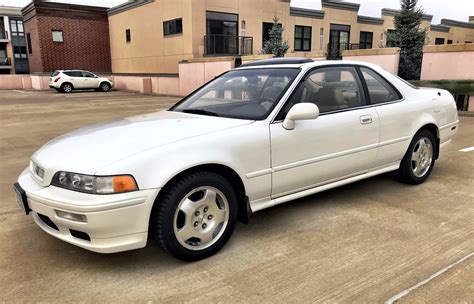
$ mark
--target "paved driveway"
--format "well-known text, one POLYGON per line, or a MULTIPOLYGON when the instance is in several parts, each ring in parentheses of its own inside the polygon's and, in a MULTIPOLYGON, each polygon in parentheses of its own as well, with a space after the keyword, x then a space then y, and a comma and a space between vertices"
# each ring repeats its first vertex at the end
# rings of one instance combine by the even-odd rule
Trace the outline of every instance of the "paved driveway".
POLYGON ((35 301, 54 301, 123 302, 127 301, 184 302, 350 302, 383 302, 412 287, 416 287, 402 298, 402 302, 459 302, 470 303, 474 301, 474 217, 474 152, 457 151, 474 145, 474 118, 462 118, 459 133, 453 144, 443 151, 430 179, 424 185, 412 186, 399 184, 388 174, 301 199, 253 214, 249 225, 238 224, 232 239, 220 253, 204 261, 189 263, 177 261, 150 245, 144 249, 109 255, 102 255, 86 251, 53 238, 37 228, 30 217, 22 216, 10 187, 22 169, 28 165, 29 156, 48 140, 58 135, 85 125, 167 108, 178 99, 121 92, 100 93, 82 92, 65 95, 48 92, 0 91, 0 222, 0 302, 35 301))

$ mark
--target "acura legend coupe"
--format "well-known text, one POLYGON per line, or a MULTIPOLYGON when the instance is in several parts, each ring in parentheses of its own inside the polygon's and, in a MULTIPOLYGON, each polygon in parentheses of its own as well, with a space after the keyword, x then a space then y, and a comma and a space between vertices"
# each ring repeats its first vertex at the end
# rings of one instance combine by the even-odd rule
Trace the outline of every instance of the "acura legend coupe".
POLYGON ((227 72, 209 82, 167 110, 86 127, 51 140, 32 155, 29 167, 23 171, 14 186, 20 206, 26 214, 30 213, 38 226, 52 236, 86 249, 102 253, 111 253, 144 247, 149 240, 179 259, 190 261, 206 258, 220 250, 230 238, 237 221, 247 222, 251 213, 305 196, 394 170, 395 176, 404 183, 420 184, 428 178, 440 153, 440 149, 452 140, 459 123, 455 102, 451 94, 443 89, 417 88, 373 64, 347 61, 315 61, 297 58, 276 58, 248 63, 227 72))

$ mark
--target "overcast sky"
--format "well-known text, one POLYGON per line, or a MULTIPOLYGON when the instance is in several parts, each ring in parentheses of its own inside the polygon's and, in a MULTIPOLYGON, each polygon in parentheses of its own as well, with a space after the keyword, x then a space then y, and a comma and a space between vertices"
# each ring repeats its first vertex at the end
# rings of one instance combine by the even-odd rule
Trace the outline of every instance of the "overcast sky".
MULTIPOLYGON (((474 0, 419 0, 419 5, 424 9, 426 13, 434 15, 432 23, 434 24, 438 24, 441 18, 453 19, 467 22, 469 15, 474 15, 474 0)), ((382 7, 383 8, 390 8, 399 9, 399 0, 351 0, 350 2, 360 3, 361 5, 359 12, 360 15, 364 15, 376 17, 380 17, 382 7)), ((55 2, 77 3, 89 5, 103 6, 110 7, 127 1, 121 0, 56 0, 55 2)), ((321 0, 291 0, 291 6, 317 9, 321 9, 321 0)), ((0 0, 0 5, 17 6, 26 6, 31 0, 0 0)))

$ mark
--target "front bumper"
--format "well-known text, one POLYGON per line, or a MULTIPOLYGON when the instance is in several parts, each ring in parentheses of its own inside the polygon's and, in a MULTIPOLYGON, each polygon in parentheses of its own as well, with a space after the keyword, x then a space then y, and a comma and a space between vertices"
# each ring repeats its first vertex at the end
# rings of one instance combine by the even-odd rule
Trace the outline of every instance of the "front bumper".
POLYGON ((77 192, 52 186, 42 187, 36 182, 27 167, 17 181, 26 193, 28 205, 32 212, 33 219, 39 227, 49 234, 64 241, 89 250, 102 253, 112 253, 145 247, 147 242, 149 218, 151 210, 159 189, 153 189, 110 195, 97 195, 77 192), (86 222, 75 221, 59 217, 56 211, 60 211, 83 215, 87 218, 86 222))

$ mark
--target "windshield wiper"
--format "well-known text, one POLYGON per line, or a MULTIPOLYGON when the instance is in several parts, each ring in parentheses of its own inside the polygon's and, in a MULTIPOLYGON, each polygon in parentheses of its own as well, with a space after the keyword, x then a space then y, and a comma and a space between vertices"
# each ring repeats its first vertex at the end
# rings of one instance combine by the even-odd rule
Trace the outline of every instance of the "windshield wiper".
POLYGON ((194 109, 185 109, 181 111, 185 113, 199 114, 203 115, 214 116, 218 117, 220 115, 214 112, 203 109, 196 108, 194 109))

